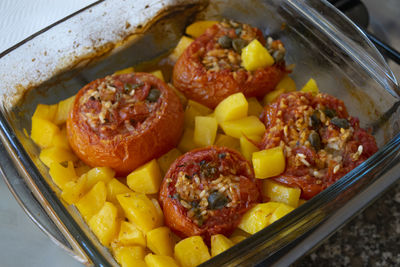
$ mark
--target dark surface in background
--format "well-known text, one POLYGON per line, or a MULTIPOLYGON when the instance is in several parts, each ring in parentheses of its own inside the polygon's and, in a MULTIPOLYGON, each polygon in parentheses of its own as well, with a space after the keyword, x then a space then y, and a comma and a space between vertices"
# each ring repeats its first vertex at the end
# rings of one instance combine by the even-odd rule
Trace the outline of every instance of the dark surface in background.
MULTIPOLYGON (((383 196, 348 223, 340 230, 323 243, 317 248, 300 259, 293 265, 294 267, 317 266, 400 266, 400 180, 389 190, 383 196)), ((372 0, 362 0, 369 12, 369 25, 368 30, 393 47, 400 51, 400 0, 386 0, 382 1, 372 0)), ((398 80, 400 77, 400 66, 393 62, 389 61, 388 62, 398 80)))

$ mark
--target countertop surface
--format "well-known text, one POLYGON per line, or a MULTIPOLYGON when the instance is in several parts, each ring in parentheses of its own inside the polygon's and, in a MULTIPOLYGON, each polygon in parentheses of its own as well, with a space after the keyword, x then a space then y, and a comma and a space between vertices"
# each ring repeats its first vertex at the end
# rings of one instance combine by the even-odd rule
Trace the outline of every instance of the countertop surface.
MULTIPOLYGON (((324 242, 316 249, 296 262, 294 266, 400 266, 400 181, 374 203, 353 219, 340 230, 324 242)), ((1 262, 0 266, 5 267, 29 266, 34 267, 52 266, 67 267, 82 266, 63 250, 55 245, 26 215, 13 197, 2 179, 0 179, 0 253, 1 262)), ((93 2, 93 0, 75 0, 63 1, 39 0, 35 1, 21 0, 2 0, 0 4, 0 35, 0 53, 15 44, 46 26, 93 2)), ((400 13, 400 5, 398 0, 388 0, 383 2, 371 0, 364 1, 370 11, 370 30, 377 34, 381 34, 392 46, 400 50, 400 23, 397 18, 400 13)), ((396 75, 400 79, 400 67, 392 62, 388 62, 396 75)))

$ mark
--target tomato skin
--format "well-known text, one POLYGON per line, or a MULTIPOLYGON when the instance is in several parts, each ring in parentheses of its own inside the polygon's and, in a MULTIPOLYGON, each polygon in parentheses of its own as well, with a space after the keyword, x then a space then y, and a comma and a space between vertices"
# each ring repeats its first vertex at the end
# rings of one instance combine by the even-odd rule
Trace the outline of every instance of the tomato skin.
POLYGON ((173 230, 177 234, 183 238, 190 236, 199 235, 204 238, 206 242, 209 242, 211 236, 217 234, 222 234, 229 236, 238 225, 243 214, 255 204, 261 202, 261 185, 260 181, 255 179, 253 171, 249 163, 237 152, 227 148, 210 146, 210 147, 193 150, 183 155, 173 163, 165 176, 160 189, 159 197, 163 210, 165 218, 165 224, 173 230), (211 161, 216 160, 221 153, 229 153, 233 159, 229 160, 220 159, 220 165, 224 169, 221 173, 234 167, 240 177, 240 197, 241 203, 236 207, 229 208, 227 207, 220 209, 213 210, 213 214, 200 226, 195 223, 187 216, 187 212, 177 199, 172 197, 176 191, 177 174, 181 171, 192 173, 198 171, 195 165, 187 162, 197 163, 205 159, 211 161), (183 165, 188 164, 188 166, 183 165))
POLYGON ((325 94, 319 94, 314 97, 311 93, 297 92, 283 94, 276 100, 265 108, 261 118, 266 126, 266 132, 260 145, 260 149, 267 149, 280 145, 281 142, 290 147, 291 154, 286 157, 286 170, 281 174, 272 178, 277 181, 292 187, 298 187, 302 189, 301 197, 305 199, 309 199, 316 195, 338 180, 374 154, 378 149, 374 137, 365 130, 360 127, 358 119, 348 115, 346 107, 342 101, 332 96, 325 94), (341 129, 328 122, 328 124, 322 124, 316 128, 308 124, 304 128, 296 130, 296 120, 301 117, 305 118, 310 115, 305 115, 300 111, 299 107, 303 110, 314 109, 328 109, 333 110, 336 118, 346 119, 349 125, 352 130, 351 135, 345 138, 340 149, 333 152, 328 151, 332 148, 327 148, 331 138, 338 138, 342 140, 341 129), (298 136, 305 134, 307 137, 309 132, 314 131, 319 133, 322 149, 326 149, 325 156, 310 145, 288 136, 284 132, 280 125, 289 126, 288 132, 293 131, 298 131, 298 136), (296 156, 300 154, 310 166, 307 166, 296 161, 296 156), (321 178, 314 176, 314 169, 322 172, 321 178), (355 158, 354 155, 358 150, 362 145, 362 154, 355 158), (339 163, 332 159, 338 155, 341 159, 339 163), (331 154, 331 159, 326 159, 326 154, 331 154), (281 101, 286 101, 283 106, 281 101), (336 165, 340 168, 335 169, 336 165))
POLYGON ((81 116, 81 111, 80 98, 84 95, 86 91, 99 85, 105 78, 96 80, 83 87, 78 93, 75 100, 74 106, 67 120, 67 129, 68 139, 73 150, 78 157, 84 162, 90 166, 106 166, 115 170, 117 174, 122 176, 127 174, 144 163, 165 153, 177 145, 183 130, 183 109, 180 100, 172 90, 165 83, 154 76, 146 73, 136 73, 132 74, 124 74, 111 76, 114 80, 114 84, 118 85, 122 81, 134 79, 145 80, 146 84, 142 90, 138 90, 136 97, 141 101, 143 101, 151 87, 147 85, 153 85, 161 91, 161 96, 158 101, 156 111, 149 114, 144 114, 146 109, 142 106, 146 102, 140 102, 128 111, 120 110, 113 111, 115 116, 119 118, 114 122, 112 130, 101 133, 90 126, 81 116), (126 116, 132 116, 129 112, 133 112, 138 120, 141 120, 141 124, 132 132, 123 131, 121 126, 126 116))
MULTIPOLYGON (((216 25, 215 25, 206 30, 206 32, 191 43, 178 60, 175 65, 173 71, 173 83, 175 87, 184 93, 187 97, 211 108, 215 108, 217 104, 230 95, 239 92, 243 92, 246 97, 261 97, 273 90, 286 73, 284 62, 280 62, 271 66, 251 72, 241 69, 237 71, 232 71, 228 69, 224 69, 219 71, 208 71, 201 62, 201 58, 205 52, 214 48, 216 42, 214 38, 226 34, 233 34, 226 31, 222 30, 216 25)), ((257 28, 257 38, 264 46, 265 40, 260 30, 257 28)))

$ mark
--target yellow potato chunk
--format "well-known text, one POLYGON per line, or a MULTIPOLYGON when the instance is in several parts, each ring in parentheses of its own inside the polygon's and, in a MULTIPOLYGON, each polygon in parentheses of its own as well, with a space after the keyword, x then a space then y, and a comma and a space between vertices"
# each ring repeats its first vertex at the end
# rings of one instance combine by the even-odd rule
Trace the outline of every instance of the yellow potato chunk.
POLYGON ((219 234, 211 236, 211 256, 213 257, 219 254, 233 246, 234 244, 232 241, 223 235, 222 234, 219 234))
POLYGON ((134 68, 132 67, 127 67, 127 68, 119 70, 113 73, 117 75, 123 74, 126 74, 134 72, 134 68))
POLYGON ((194 149, 198 147, 198 146, 194 141, 194 130, 189 128, 185 128, 184 131, 180 141, 178 145, 178 149, 184 153, 194 149))
POLYGON ((62 128, 64 129, 60 131, 54 135, 52 141, 51 146, 62 147, 66 149, 70 150, 70 147, 69 142, 67 136, 66 130, 63 130, 66 128, 62 128))
POLYGON ((132 172, 127 176, 127 184, 133 191, 141 193, 150 194, 154 194, 158 192, 162 179, 159 166, 158 165, 157 160, 154 159, 139 167, 132 172))
POLYGON ((229 121, 221 123, 221 127, 225 133, 226 134, 233 137, 238 138, 239 138, 243 135, 248 136, 259 136, 263 135, 265 131, 265 127, 264 125, 257 117, 253 116, 249 116, 238 120, 233 121, 229 121))
POLYGON ((217 23, 219 22, 217 21, 197 21, 193 23, 186 28, 186 34, 194 38, 196 38, 203 34, 206 30, 208 28, 212 26, 217 23))
POLYGON ((183 154, 176 148, 173 148, 168 152, 157 159, 157 161, 162 172, 165 176, 165 174, 168 170, 173 162, 180 156, 183 154))
POLYGON ((115 172, 115 171, 108 167, 97 167, 90 169, 87 173, 87 179, 88 177, 87 186, 90 188, 96 184, 100 181, 104 182, 105 184, 112 180, 114 178, 115 172))
POLYGON ((172 257, 164 255, 155 255, 150 253, 145 256, 145 261, 148 267, 179 267, 179 266, 176 261, 172 257))
POLYGON ((193 129, 195 125, 195 117, 198 116, 206 116, 212 113, 212 110, 205 106, 197 102, 189 99, 184 113, 184 126, 187 128, 191 128, 193 129))
POLYGON ((57 112, 58 105, 57 104, 51 105, 42 104, 38 104, 38 105, 32 117, 39 118, 52 122, 53 122, 55 116, 57 112))
POLYGON ((254 97, 252 97, 247 99, 248 103, 248 115, 250 116, 254 116, 259 117, 262 112, 263 112, 263 108, 259 101, 254 97))
POLYGON ((265 47, 256 39, 253 40, 253 41, 249 43, 246 47, 242 49, 242 53, 241 56, 242 60, 242 64, 245 69, 249 71, 253 71, 258 69, 263 68, 274 65, 274 60, 273 58, 265 47))
POLYGON ((272 214, 270 220, 270 224, 278 220, 289 213, 294 210, 294 207, 287 205, 283 203, 279 203, 281 204, 272 214))
POLYGON ((75 204, 82 216, 86 221, 89 221, 92 216, 98 212, 103 206, 106 201, 106 187, 104 183, 105 182, 100 181, 85 195, 75 204))
POLYGON ((215 140, 217 132, 218 126, 217 120, 216 119, 212 117, 200 116, 196 116, 195 118, 194 141, 198 146, 208 146, 213 144, 215 140))
POLYGON ((175 245, 174 252, 175 258, 182 267, 193 267, 198 265, 210 259, 210 255, 208 249, 203 240, 200 236, 192 236, 182 240, 175 245))
POLYGON ((44 148, 50 147, 52 145, 54 137, 58 134, 59 134, 60 130, 55 124, 48 120, 38 117, 33 116, 35 117, 32 117, 32 124, 31 137, 32 139, 39 147, 44 148))
POLYGON ((68 182, 64 184, 63 189, 61 196, 69 205, 74 204, 77 202, 85 195, 87 186, 86 188, 87 176, 85 175, 80 176, 77 180, 68 182))
POLYGON ((263 181, 263 194, 268 197, 271 201, 284 203, 289 205, 293 207, 297 207, 299 202, 301 192, 300 188, 292 187, 287 186, 269 179, 263 181))
POLYGON ((54 123, 58 125, 65 123, 67 119, 74 104, 75 99, 75 95, 59 102, 56 114, 54 118, 54 123))
POLYGON ((175 244, 172 234, 171 230, 167 227, 163 226, 165 227, 160 227, 152 230, 150 231, 146 234, 147 246, 151 251, 158 255, 174 256, 173 255, 173 251, 175 244))
POLYGON ((259 151, 259 148, 252 142, 250 141, 258 142, 262 139, 258 136, 250 136, 252 137, 241 136, 240 139, 240 147, 242 155, 249 161, 253 160, 252 159, 252 155, 254 152, 259 151))
POLYGON ((235 244, 239 243, 247 238, 246 236, 236 235, 238 236, 230 237, 230 239, 233 243, 234 244, 235 244))
POLYGON ((284 88, 279 88, 281 89, 277 89, 270 92, 264 96, 263 101, 264 106, 265 106, 272 103, 273 102, 282 94, 286 91, 285 90, 284 88))
POLYGON ((285 161, 285 157, 282 148, 279 146, 270 149, 254 152, 252 156, 252 161, 256 178, 262 179, 271 177, 276 176, 282 173, 285 169, 286 162, 285 161))
POLYGON ((171 87, 180 100, 184 109, 186 108, 188 100, 184 94, 173 86, 170 82, 168 85, 170 87, 171 87))
POLYGON ((54 162, 50 165, 49 172, 54 182, 59 188, 63 189, 66 183, 72 181, 76 180, 77 178, 73 164, 70 160, 69 162, 66 162, 67 166, 63 166, 62 164, 55 162, 54 162))
POLYGON ((129 222, 123 221, 121 222, 120 231, 118 236, 118 240, 121 244, 126 245, 139 245, 145 247, 146 247, 146 240, 145 236, 141 230, 137 228, 134 224, 133 224, 129 222))
POLYGON ((124 211, 126 216, 130 222, 134 223, 142 232, 147 233, 153 229, 161 226, 163 220, 159 212, 153 203, 145 194, 133 192, 134 193, 130 193, 117 195, 117 199, 124 211))
POLYGON ((113 249, 113 253, 118 263, 123 267, 145 267, 147 266, 144 260, 146 253, 143 247, 139 246, 124 246, 120 247, 117 247, 113 249))
POLYGON ((275 90, 284 89, 285 92, 289 92, 296 91, 297 89, 296 85, 294 81, 290 76, 286 75, 285 75, 280 82, 279 82, 275 88, 275 90))
POLYGON ((182 36, 182 37, 173 51, 169 56, 169 58, 173 61, 177 61, 179 58, 190 44, 194 41, 193 39, 185 36, 182 36))
POLYGON ((233 94, 229 96, 219 103, 215 109, 215 116, 219 124, 220 123, 227 121, 237 120, 246 117, 248 112, 248 103, 244 95, 240 91, 240 93, 233 94))
POLYGON ((264 203, 258 204, 246 212, 243 216, 238 228, 250 234, 253 234, 261 230, 270 224, 270 219, 274 211, 279 207, 281 203, 273 202, 264 203))
POLYGON ((157 70, 150 73, 151 74, 155 76, 160 79, 160 80, 165 81, 163 74, 161 70, 157 70))
POLYGON ((118 203, 117 199, 117 195, 126 193, 130 193, 133 191, 117 179, 115 178, 111 179, 106 185, 107 193, 107 201, 109 201, 113 203, 118 203))
POLYGON ((157 199, 153 198, 151 198, 151 202, 152 200, 157 216, 156 218, 157 222, 155 222, 159 225, 163 225, 164 221, 163 218, 164 220, 164 215, 161 208, 159 203, 157 199))
POLYGON ((235 150, 240 151, 240 144, 239 139, 223 134, 217 134, 217 135, 214 146, 225 147, 227 147, 235 150))
POLYGON ((305 84, 301 90, 301 91, 306 92, 310 92, 314 95, 318 94, 319 93, 319 89, 316 82, 313 78, 310 78, 306 84, 305 84))
POLYGON ((42 149, 39 156, 40 160, 48 167, 50 167, 53 162, 57 162, 57 163, 69 161, 75 162, 79 159, 70 151, 62 147, 50 147, 48 148, 42 149))
POLYGON ((103 206, 98 213, 93 215, 89 220, 88 224, 91 229, 100 241, 104 246, 109 246, 111 242, 115 237, 117 233, 118 224, 117 221, 117 208, 113 204, 109 202, 105 202, 103 206))

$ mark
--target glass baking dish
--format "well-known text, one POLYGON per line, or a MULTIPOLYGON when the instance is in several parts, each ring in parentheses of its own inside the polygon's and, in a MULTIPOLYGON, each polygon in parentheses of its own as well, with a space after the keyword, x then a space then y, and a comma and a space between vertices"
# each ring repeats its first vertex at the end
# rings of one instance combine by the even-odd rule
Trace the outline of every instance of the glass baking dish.
POLYGON ((311 77, 316 79, 321 90, 342 99, 352 115, 360 118, 362 127, 371 128, 380 149, 376 154, 330 187, 283 218, 207 262, 203 266, 252 266, 257 264, 290 263, 300 256, 298 245, 310 248, 328 235, 397 180, 395 174, 388 176, 388 172, 398 167, 400 144, 399 88, 396 79, 382 57, 371 43, 354 24, 331 6, 328 2, 316 0, 304 1, 291 0, 283 1, 276 0, 262 1, 219 0, 208 3, 202 0, 192 1, 175 0, 161 1, 100 1, 54 24, 6 51, 0 55, 1 94, 0 135, 4 148, 0 153, 2 175, 15 197, 35 223, 58 245, 63 247, 77 259, 86 265, 107 266, 117 266, 110 252, 98 242, 76 210, 58 198, 59 190, 52 181, 45 166, 38 158, 39 149, 29 137, 32 113, 38 103, 51 104, 74 94, 84 85, 90 81, 130 66, 159 57, 172 49, 183 34, 185 26, 195 19, 213 19, 230 18, 257 26, 265 33, 282 40, 287 50, 286 62, 297 64, 292 76, 298 84, 303 84, 311 77), (302 245, 312 236, 307 246, 302 245), (338 212, 342 212, 341 218, 337 219, 338 212))

